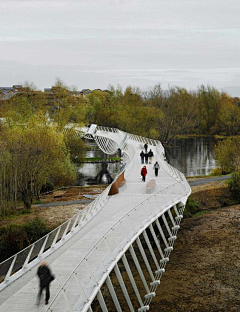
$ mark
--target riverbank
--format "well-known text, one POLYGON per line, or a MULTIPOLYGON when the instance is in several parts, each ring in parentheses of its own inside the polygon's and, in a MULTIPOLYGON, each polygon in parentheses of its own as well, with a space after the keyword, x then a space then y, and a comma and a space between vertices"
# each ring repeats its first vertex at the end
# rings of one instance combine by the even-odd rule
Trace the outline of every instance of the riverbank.
POLYGON ((158 295, 152 302, 151 307, 152 311, 177 312, 227 312, 232 311, 236 312, 240 311, 240 300, 239 296, 240 282, 239 278, 240 270, 239 240, 240 238, 240 205, 231 205, 232 201, 229 194, 226 181, 218 181, 202 185, 192 187, 192 198, 198 202, 200 211, 193 218, 183 219, 181 224, 181 228, 174 246, 174 250, 166 267, 166 272, 163 276, 161 284, 158 291, 158 295))

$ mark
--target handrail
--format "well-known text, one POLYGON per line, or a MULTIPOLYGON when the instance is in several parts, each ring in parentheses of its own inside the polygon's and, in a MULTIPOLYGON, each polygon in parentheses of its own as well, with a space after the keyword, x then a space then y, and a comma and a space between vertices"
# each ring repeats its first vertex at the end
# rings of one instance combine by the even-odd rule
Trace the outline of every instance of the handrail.
POLYGON ((88 206, 81 210, 79 212, 56 228, 32 244, 0 263, 0 278, 1 276, 0 290, 7 286, 9 283, 11 278, 15 279, 14 278, 13 274, 21 269, 25 269, 22 273, 24 275, 26 268, 30 262, 34 261, 37 258, 43 257, 45 252, 53 251, 53 248, 61 241, 66 240, 67 235, 71 234, 75 231, 81 228, 97 214, 106 202, 109 196, 108 195, 111 186, 119 176, 124 170, 126 164, 123 164, 113 182, 92 202, 88 206))
MULTIPOLYGON (((66 286, 73 275, 76 274, 77 269, 85 262, 94 250, 97 250, 97 246, 104 240, 106 240, 107 237, 110 232, 115 230, 118 225, 122 223, 125 218, 129 217, 129 215, 136 211, 139 207, 144 207, 144 204, 148 202, 153 198, 155 199, 157 194, 158 195, 169 189, 174 187, 178 184, 182 185, 182 183, 178 181, 178 182, 169 186, 153 194, 135 206, 116 222, 116 224, 110 228, 106 234, 97 241, 95 245, 91 248, 87 254, 74 269, 69 276, 65 282, 59 290, 48 307, 46 311, 53 311, 52 307, 54 303, 61 294, 64 289, 66 289, 66 286)), ((157 216, 159 217, 163 214, 165 213, 165 209, 157 216)), ((116 262, 116 258, 117 258, 116 254, 113 254, 115 260, 112 260, 116 262)), ((83 312, 87 311, 88 307, 88 305, 85 309, 81 310, 83 312)), ((172 200, 171 203, 169 202, 166 204, 169 205, 175 203, 172 200)), ((99 288, 99 285, 97 284, 94 289, 99 288)), ((137 230, 134 232, 136 233, 139 231, 137 230)), ((85 304, 87 305, 90 303, 88 302, 85 304)), ((94 274, 91 271, 92 275, 94 274)), ((145 211, 148 212, 150 211, 145 211)), ((142 231, 144 230, 143 228, 142 231)), ((92 292, 94 291, 93 289, 92 292)))

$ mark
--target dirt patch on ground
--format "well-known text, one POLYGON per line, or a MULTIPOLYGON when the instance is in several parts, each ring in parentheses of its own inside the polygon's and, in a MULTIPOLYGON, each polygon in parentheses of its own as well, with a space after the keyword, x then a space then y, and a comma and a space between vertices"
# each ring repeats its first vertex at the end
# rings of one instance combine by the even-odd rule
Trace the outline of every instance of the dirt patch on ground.
POLYGON ((88 186, 72 187, 61 189, 45 195, 40 196, 40 200, 42 203, 46 203, 62 201, 83 200, 87 198, 83 195, 98 195, 102 193, 102 192, 106 187, 106 185, 98 185, 94 186, 88 186))
POLYGON ((187 219, 183 219, 174 248, 162 279, 161 285, 158 290, 158 294, 151 304, 151 311, 176 312, 240 312, 240 306, 240 205, 227 206, 233 203, 229 193, 226 181, 217 181, 206 184, 192 187, 192 198, 199 203, 199 209, 208 211, 204 214, 187 219))
POLYGON ((222 180, 224 181, 216 181, 201 185, 192 187, 192 192, 191 196, 199 205, 199 210, 209 210, 227 206, 235 204, 234 200, 231 197, 226 180, 222 180))
MULTIPOLYGON (((35 205, 34 204, 29 213, 21 215, 15 215, 0 221, 0 226, 2 226, 13 223, 18 224, 22 224, 26 222, 30 221, 38 217, 46 223, 49 229, 54 229, 77 213, 80 210, 86 207, 88 203, 86 204, 62 205, 57 206, 43 207, 40 208, 35 205)), ((58 190, 46 195, 40 197, 40 203, 54 203, 62 201, 85 200, 87 199, 82 195, 99 195, 107 186, 101 186, 81 187, 77 187, 67 188, 62 190, 58 190)), ((21 206, 18 211, 21 212, 22 208, 21 206)))
POLYGON ((154 311, 174 312, 175 311, 188 312, 192 311, 196 312, 205 311, 209 312, 232 311, 240 311, 240 298, 239 294, 240 286, 240 256, 239 252, 240 244, 240 205, 236 205, 215 210, 194 218, 182 220, 180 231, 168 264, 166 268, 166 272, 163 276, 161 285, 159 288, 158 296, 152 301, 151 308, 154 311))

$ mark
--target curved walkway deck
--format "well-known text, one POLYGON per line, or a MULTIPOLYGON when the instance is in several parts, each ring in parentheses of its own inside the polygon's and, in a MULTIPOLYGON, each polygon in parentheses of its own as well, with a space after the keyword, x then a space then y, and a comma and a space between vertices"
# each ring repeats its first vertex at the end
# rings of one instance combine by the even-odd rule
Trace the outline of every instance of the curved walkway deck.
POLYGON ((148 170, 147 181, 154 179, 156 183, 153 194, 146 193, 146 183, 140 181, 140 170, 142 166, 139 155, 143 144, 134 138, 124 137, 125 133, 112 133, 97 131, 99 137, 109 138, 115 142, 124 146, 129 145, 126 149, 127 155, 130 159, 125 173, 126 183, 119 189, 119 193, 109 197, 106 203, 97 214, 90 220, 68 240, 48 256, 46 260, 56 277, 55 281, 51 285, 51 293, 50 306, 45 306, 43 301, 39 307, 36 306, 36 298, 38 290, 38 280, 36 276, 37 267, 41 259, 39 258, 35 265, 21 277, 0 292, 0 312, 13 312, 74 311, 92 311, 89 303, 97 294, 96 284, 101 285, 118 260, 144 230, 165 211, 180 202, 184 205, 190 193, 190 188, 183 175, 174 171, 165 163, 164 158, 158 147, 148 144, 154 154, 153 162, 158 161, 161 167, 157 178, 154 174, 153 164, 146 164, 148 170), (51 302, 56 295, 55 301, 51 302))

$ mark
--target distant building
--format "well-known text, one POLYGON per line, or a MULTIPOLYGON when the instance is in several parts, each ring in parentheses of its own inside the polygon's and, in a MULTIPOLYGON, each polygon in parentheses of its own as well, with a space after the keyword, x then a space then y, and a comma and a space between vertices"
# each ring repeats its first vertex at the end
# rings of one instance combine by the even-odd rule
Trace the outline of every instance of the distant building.
MULTIPOLYGON (((31 90, 27 87, 23 87, 22 85, 14 85, 11 87, 0 87, 0 101, 3 100, 7 100, 11 98, 17 94, 19 95, 29 93, 30 91, 31 90)), ((43 94, 44 93, 45 94, 47 99, 47 103, 51 106, 55 100, 56 102, 56 94, 58 89, 59 88, 54 86, 50 88, 44 88, 43 94)), ((94 89, 94 90, 87 89, 83 89, 80 91, 68 91, 68 93, 77 97, 87 95, 95 91, 105 92, 109 92, 109 90, 94 89)), ((34 92, 34 94, 42 93, 42 91, 31 91, 31 96, 34 92)))

